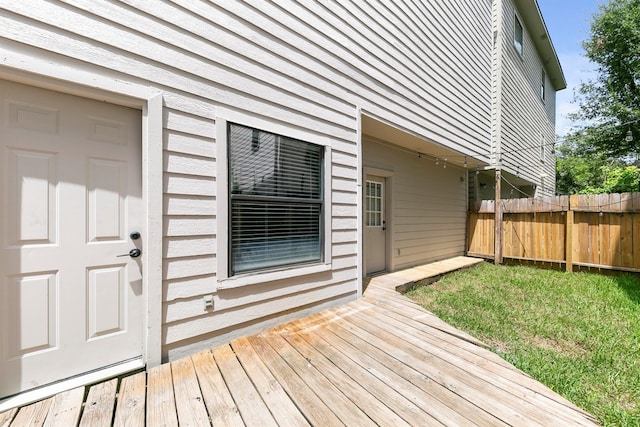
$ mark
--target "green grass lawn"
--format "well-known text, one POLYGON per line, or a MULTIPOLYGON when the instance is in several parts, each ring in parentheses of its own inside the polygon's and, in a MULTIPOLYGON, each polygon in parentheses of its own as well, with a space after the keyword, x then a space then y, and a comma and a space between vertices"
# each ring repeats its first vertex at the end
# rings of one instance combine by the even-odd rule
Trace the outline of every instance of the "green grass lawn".
POLYGON ((453 274, 432 285, 417 288, 406 294, 447 322, 469 333, 490 345, 500 356, 595 416, 605 425, 640 426, 640 280, 630 276, 617 277, 583 273, 566 273, 526 267, 497 266, 486 263, 476 268, 453 274))

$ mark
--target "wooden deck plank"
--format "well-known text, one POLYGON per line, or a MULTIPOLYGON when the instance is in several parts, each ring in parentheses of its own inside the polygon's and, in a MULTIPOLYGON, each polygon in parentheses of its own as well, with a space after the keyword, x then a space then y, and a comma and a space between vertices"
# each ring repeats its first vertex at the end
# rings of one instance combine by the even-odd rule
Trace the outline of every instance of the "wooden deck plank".
POLYGON ((18 408, 14 408, 0 413, 0 427, 8 427, 12 421, 15 417, 18 411, 18 408))
POLYGON ((108 381, 96 384, 90 387, 87 397, 79 426, 82 427, 90 427, 111 426, 116 395, 118 380, 119 379, 115 378, 108 381))
POLYGON ((412 300, 396 292, 395 286, 407 278, 420 278, 466 267, 479 261, 464 257, 426 267, 420 266, 392 277, 381 276, 372 279, 363 299, 289 323, 254 336, 236 339, 230 344, 149 370, 147 387, 144 372, 122 379, 117 401, 115 390, 117 379, 91 387, 84 413, 80 408, 82 388, 0 415, 0 427, 11 425, 75 425, 80 413, 83 425, 108 425, 115 413, 113 425, 225 425, 238 426, 251 425, 437 425, 596 425, 593 417, 487 350, 485 344, 447 324, 412 300))
POLYGON ((128 427, 145 426, 146 383, 146 372, 140 372, 123 378, 120 385, 114 421, 114 427, 128 427))
POLYGON ((367 425, 374 426, 375 424, 361 409, 354 405, 352 401, 337 387, 330 381, 313 365, 312 361, 305 358, 282 337, 277 332, 271 331, 267 334, 261 334, 260 337, 268 343, 291 367, 307 384, 312 390, 321 390, 320 397, 327 406, 331 408, 336 416, 347 426, 356 425, 366 426, 367 425))
POLYGON ((231 342, 231 346, 247 374, 251 379, 257 390, 260 394, 266 405, 270 408, 278 408, 272 413, 279 426, 308 426, 310 425, 304 416, 297 407, 260 358, 245 336, 231 342))
POLYGON ((489 346, 476 338, 465 332, 453 327, 440 319, 434 314, 418 306, 416 307, 411 307, 404 305, 399 306, 394 300, 373 298, 369 297, 363 297, 362 301, 368 302, 375 305, 390 308, 391 306, 400 307, 409 316, 414 316, 418 318, 428 319, 429 325, 434 328, 458 338, 466 341, 483 348, 489 348, 489 346))
POLYGON ((52 404, 48 412, 44 425, 46 427, 64 427, 77 425, 84 400, 85 387, 81 386, 54 396, 52 404))
POLYGON ((213 349, 213 355, 228 388, 236 403, 245 424, 249 426, 259 425, 264 426, 278 426, 269 410, 238 361, 235 354, 228 344, 213 349))
POLYGON ((164 364, 153 368, 148 371, 147 384, 146 423, 150 426, 156 426, 177 427, 178 423, 174 395, 170 364, 164 364))
POLYGON ((320 398, 309 385, 305 383, 280 355, 270 346, 266 340, 256 335, 257 336, 246 337, 254 349, 260 356, 262 360, 295 403, 308 421, 315 426, 324 426, 331 427, 344 425, 329 407, 320 398))
POLYGON ((213 426, 222 425, 236 427, 240 427, 245 425, 237 407, 227 387, 210 350, 197 353, 191 356, 199 382, 200 388, 213 426))
POLYGON ((370 375, 361 375, 358 381, 349 375, 349 371, 343 370, 337 366, 338 359, 329 359, 314 346, 322 345, 314 336, 308 335, 302 336, 299 331, 291 333, 283 333, 282 337, 306 359, 309 365, 313 366, 352 402, 376 423, 380 425, 407 426, 410 424, 388 407, 371 392, 377 385, 375 378, 370 375))
POLYGON ((393 304, 388 301, 383 302, 362 299, 362 305, 370 304, 376 312, 383 313, 388 316, 401 321, 405 321, 409 324, 413 325, 418 330, 427 332, 431 336, 438 339, 444 344, 452 345, 459 349, 479 355, 486 362, 491 362, 499 365, 505 368, 516 371, 520 374, 520 371, 493 352, 487 352, 488 347, 486 344, 480 345, 467 339, 465 335, 453 334, 448 330, 446 331, 442 330, 439 322, 434 322, 434 316, 428 312, 422 314, 418 312, 409 312, 405 307, 393 304))
POLYGON ((54 398, 50 396, 50 398, 25 406, 19 409, 17 414, 13 420, 10 426, 29 426, 38 427, 43 425, 54 398))
POLYGON ((332 319, 335 314, 331 312, 324 312, 320 314, 329 320, 319 332, 332 334, 351 346, 349 356, 367 369, 371 369, 378 374, 381 379, 389 378, 392 384, 397 384, 402 387, 402 393, 424 408, 428 408, 429 415, 435 418, 445 425, 449 424, 466 425, 473 424, 485 426, 507 425, 505 423, 483 409, 458 396, 454 390, 444 387, 432 380, 414 366, 403 362, 379 348, 380 344, 376 337, 348 322, 337 321, 332 319))
POLYGON ((171 367, 175 397, 178 419, 179 426, 202 426, 210 424, 208 416, 193 365, 191 358, 182 358, 171 363, 171 367))
POLYGON ((359 327, 378 339, 385 352, 408 364, 412 364, 430 378, 444 387, 452 387, 458 395, 480 407, 484 408, 492 413, 498 414, 505 421, 512 424, 547 425, 551 422, 545 414, 541 414, 534 406, 527 402, 519 399, 514 395, 477 376, 474 371, 462 369, 446 360, 425 351, 420 345, 420 340, 416 337, 392 329, 382 322, 378 322, 374 325, 376 318, 369 313, 365 314, 361 311, 351 313, 349 320, 359 327))
MULTIPOLYGON (((548 408, 555 405, 558 401, 549 397, 553 392, 522 372, 515 369, 506 369, 501 365, 490 363, 478 353, 466 352, 461 346, 449 345, 428 333, 423 331, 408 319, 396 319, 378 308, 374 308, 378 318, 388 331, 401 338, 411 342, 426 352, 440 358, 457 367, 497 387, 510 393, 516 398, 529 404, 533 404, 540 408, 548 408)), ((578 417, 572 416, 573 412, 554 412, 554 419, 564 419, 566 423, 578 422, 578 417)))
MULTIPOLYGON (((324 328, 317 328, 305 326, 302 330, 297 330, 297 335, 311 345, 328 360, 332 362, 342 372, 336 372, 333 377, 346 376, 364 389, 364 393, 369 393, 410 425, 435 425, 438 421, 422 409, 403 393, 399 383, 392 380, 390 376, 381 379, 375 372, 381 368, 370 365, 363 366, 357 363, 344 352, 353 351, 338 340, 331 340, 324 328)), ((381 420, 383 424, 387 424, 385 420, 381 420)))

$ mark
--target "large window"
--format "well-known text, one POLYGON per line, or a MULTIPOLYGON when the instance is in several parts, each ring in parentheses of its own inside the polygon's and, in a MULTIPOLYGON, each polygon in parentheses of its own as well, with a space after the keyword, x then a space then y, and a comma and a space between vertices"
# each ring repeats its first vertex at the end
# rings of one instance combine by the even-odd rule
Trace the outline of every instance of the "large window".
POLYGON ((228 128, 230 222, 229 227, 229 271, 231 275, 239 273, 292 265, 318 262, 322 261, 323 247, 322 232, 323 200, 322 181, 323 147, 302 141, 231 123, 228 128))
POLYGON ((516 16, 514 19, 514 46, 520 55, 523 55, 523 28, 518 18, 516 16))

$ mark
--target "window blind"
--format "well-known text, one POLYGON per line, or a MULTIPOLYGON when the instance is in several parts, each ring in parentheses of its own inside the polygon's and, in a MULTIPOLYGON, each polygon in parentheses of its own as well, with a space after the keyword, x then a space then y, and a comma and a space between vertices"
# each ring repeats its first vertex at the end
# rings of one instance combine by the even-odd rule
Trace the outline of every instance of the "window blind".
POLYGON ((322 247, 321 230, 323 208, 322 191, 322 166, 323 150, 321 146, 281 136, 236 124, 229 124, 229 130, 230 232, 230 270, 232 274, 295 264, 314 262, 322 260, 322 247))

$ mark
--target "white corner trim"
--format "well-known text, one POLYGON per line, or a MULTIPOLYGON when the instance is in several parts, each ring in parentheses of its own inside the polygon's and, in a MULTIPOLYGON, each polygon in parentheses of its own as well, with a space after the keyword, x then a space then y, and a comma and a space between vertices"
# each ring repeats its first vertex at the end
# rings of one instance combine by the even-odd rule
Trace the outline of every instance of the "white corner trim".
POLYGON ((142 137, 143 153, 143 194, 147 217, 146 226, 146 256, 144 260, 143 281, 146 297, 146 305, 144 351, 147 368, 161 364, 162 338, 161 334, 162 320, 162 285, 163 273, 162 264, 163 216, 163 98, 161 93, 157 93, 148 98, 143 110, 143 133, 142 137))
POLYGON ((364 230, 363 223, 364 213, 363 188, 362 183, 364 178, 363 173, 363 143, 362 120, 362 110, 359 105, 356 109, 356 118, 357 122, 356 133, 357 157, 358 161, 357 166, 357 192, 356 209, 357 249, 357 282, 356 286, 357 292, 357 298, 359 299, 363 296, 364 278, 364 230))
POLYGON ((217 185, 216 194, 216 202, 217 206, 216 219, 216 230, 218 230, 216 237, 217 246, 216 250, 217 270, 216 278, 218 284, 217 289, 221 280, 225 280, 229 277, 228 264, 229 266, 228 251, 228 228, 229 220, 228 213, 229 207, 228 186, 228 165, 227 140, 228 124, 226 118, 216 116, 215 120, 216 132, 216 145, 217 149, 216 156, 216 163, 217 167, 216 178, 217 185))

